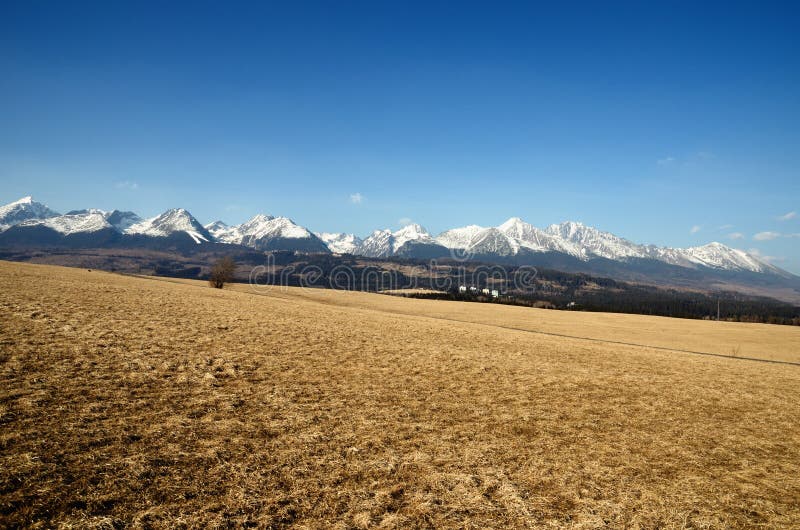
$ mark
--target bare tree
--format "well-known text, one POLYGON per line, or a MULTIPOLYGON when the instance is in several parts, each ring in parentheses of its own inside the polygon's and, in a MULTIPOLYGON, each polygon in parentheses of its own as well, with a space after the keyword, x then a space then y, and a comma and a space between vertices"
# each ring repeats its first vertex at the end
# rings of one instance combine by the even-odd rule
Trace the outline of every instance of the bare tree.
POLYGON ((225 256, 214 263, 211 269, 209 280, 210 285, 215 288, 223 288, 225 283, 229 283, 233 278, 236 266, 235 262, 230 256, 225 256))

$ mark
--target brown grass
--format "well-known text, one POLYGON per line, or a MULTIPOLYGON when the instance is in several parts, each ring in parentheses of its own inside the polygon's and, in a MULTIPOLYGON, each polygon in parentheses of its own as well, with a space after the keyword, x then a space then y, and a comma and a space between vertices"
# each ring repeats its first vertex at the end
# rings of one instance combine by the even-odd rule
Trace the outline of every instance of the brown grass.
POLYGON ((800 367, 712 357, 533 333, 543 331, 730 354, 737 345, 741 356, 757 353, 796 360, 798 334, 795 328, 572 313, 325 291, 274 290, 251 293, 245 285, 220 291, 195 282, 171 282, 70 269, 0 262, 0 527, 225 527, 238 526, 318 528, 662 527, 667 528, 791 527, 800 524, 800 367))

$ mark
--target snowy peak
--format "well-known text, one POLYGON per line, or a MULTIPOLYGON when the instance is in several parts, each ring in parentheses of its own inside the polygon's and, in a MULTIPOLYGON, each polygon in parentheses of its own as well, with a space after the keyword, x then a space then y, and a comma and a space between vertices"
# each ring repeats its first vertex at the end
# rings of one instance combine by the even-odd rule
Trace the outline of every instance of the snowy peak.
POLYGON ((427 230, 420 225, 414 223, 406 226, 397 231, 392 234, 394 251, 396 251, 401 247, 408 242, 416 242, 428 244, 436 243, 427 230))
POLYGON ((360 238, 352 234, 340 233, 329 233, 324 232, 314 234, 321 239, 332 252, 340 254, 357 254, 359 251, 363 242, 360 238))
POLYGON ((502 232, 499 228, 492 227, 484 229, 476 234, 472 240, 469 247, 470 252, 475 254, 490 255, 495 255, 504 257, 514 255, 519 252, 520 245, 518 241, 502 232))
POLYGON ((10 227, 28 220, 45 219, 60 215, 59 213, 49 208, 45 205, 34 201, 31 196, 27 196, 6 205, 0 207, 0 232, 10 227))
POLYGON ((368 257, 373 257, 378 258, 391 256, 394 252, 394 236, 390 230, 386 229, 382 230, 377 230, 364 239, 358 253, 368 257))
POLYGON ((782 273, 783 271, 758 258, 740 250, 732 249, 716 242, 704 246, 685 249, 640 245, 615 235, 578 222, 571 221, 551 225, 542 231, 518 217, 512 217, 495 228, 484 228, 474 225, 445 231, 436 238, 436 242, 448 248, 469 250, 473 254, 494 255, 503 257, 516 255, 523 251, 534 252, 557 252, 569 255, 584 261, 600 258, 621 262, 627 262, 634 259, 645 259, 654 260, 677 266, 695 268, 699 266, 724 270, 782 273))
POLYGON ((106 220, 105 212, 94 210, 89 210, 85 211, 73 212, 64 215, 42 219, 32 219, 21 222, 18 226, 23 227, 44 226, 54 230, 64 235, 70 235, 78 233, 91 233, 106 229, 112 228, 111 224, 106 220))
POLYGON ((305 239, 313 237, 311 232, 295 223, 290 219, 285 217, 274 217, 262 214, 258 214, 246 222, 236 227, 237 231, 241 238, 240 243, 250 246, 250 243, 266 239, 282 238, 299 239, 305 239))
POLYGON ((275 217, 263 214, 258 214, 247 221, 237 226, 239 230, 242 234, 256 236, 262 233, 269 232, 272 228, 272 221, 275 220, 275 217))
POLYGON ((570 221, 569 221, 558 224, 553 224, 546 228, 545 231, 554 235, 558 235, 563 238, 572 240, 576 239, 580 239, 584 237, 586 232, 594 233, 595 232, 600 232, 590 227, 586 227, 583 223, 570 221))
POLYGON ((704 266, 713 268, 729 270, 748 270, 754 272, 777 272, 781 270, 757 257, 740 250, 731 248, 718 242, 713 242, 706 245, 684 249, 682 251, 689 259, 704 266))
POLYGON ((312 252, 327 252, 328 248, 325 243, 307 229, 297 224, 287 217, 275 217, 263 214, 258 214, 240 225, 228 226, 224 222, 218 221, 207 226, 216 241, 224 243, 244 245, 259 250, 296 250, 312 252))
POLYGON ((468 249, 476 235, 486 229, 484 227, 476 225, 469 225, 464 227, 456 228, 443 232, 436 237, 436 242, 444 247, 452 249, 468 249))
POLYGON ((388 229, 376 230, 361 242, 356 252, 361 255, 378 258, 389 257, 396 254, 401 248, 408 243, 437 244, 436 240, 431 236, 425 228, 418 224, 410 224, 394 232, 388 229))
POLYGON ((178 233, 184 233, 190 237, 197 243, 209 242, 214 239, 203 226, 186 210, 182 208, 175 208, 166 211, 160 215, 131 225, 125 230, 125 234, 143 235, 157 237, 166 237, 178 233))
POLYGON ((113 210, 113 211, 103 213, 105 218, 109 224, 122 233, 133 225, 142 221, 142 220, 138 215, 133 212, 127 211, 113 210))
POLYGON ((238 227, 231 227, 219 220, 204 226, 206 229, 213 237, 217 241, 225 243, 238 243, 241 239, 241 237, 237 230, 238 227))
POLYGON ((554 251, 561 252, 576 256, 580 256, 581 252, 579 247, 560 238, 547 233, 539 229, 517 217, 512 217, 498 227, 499 231, 518 242, 520 246, 536 252, 543 252, 554 251))
POLYGON ((227 224, 220 220, 218 220, 203 226, 213 235, 214 231, 224 230, 229 228, 227 224))
POLYGON ((93 209, 74 210, 62 215, 27 196, 0 207, 0 232, 7 241, 39 241, 53 235, 44 233, 36 227, 46 227, 66 236, 81 233, 96 234, 102 231, 119 234, 161 237, 184 234, 196 243, 213 242, 237 244, 264 251, 335 252, 379 258, 397 256, 422 258, 441 251, 441 247, 458 250, 486 259, 512 257, 516 260, 529 260, 537 253, 560 253, 585 262, 604 259, 637 266, 637 260, 647 260, 690 269, 713 269, 721 271, 767 273, 787 277, 792 275, 772 265, 759 256, 728 247, 718 242, 690 248, 673 248, 639 244, 579 222, 569 221, 540 229, 518 217, 511 217, 495 228, 470 225, 445 231, 434 238, 423 226, 413 223, 394 231, 387 229, 374 231, 363 240, 352 234, 323 232, 313 233, 289 218, 258 214, 242 224, 230 226, 218 220, 203 227, 187 210, 181 208, 171 209, 155 217, 143 220, 133 212, 93 209))
POLYGON ((143 220, 133 212, 127 211, 114 210, 109 212, 95 208, 90 208, 81 210, 74 210, 67 213, 66 216, 86 216, 95 214, 100 215, 107 221, 109 225, 118 231, 123 232, 133 225, 143 220))
POLYGON ((551 225, 544 231, 549 234, 578 245, 584 255, 594 256, 614 260, 622 260, 632 258, 645 258, 649 257, 646 247, 631 242, 608 232, 605 232, 578 222, 563 222, 565 223, 551 225))
POLYGON ((497 227, 501 231, 505 233, 512 231, 521 231, 527 229, 532 228, 532 225, 524 221, 519 217, 512 217, 497 227))
POLYGON ((73 210, 63 215, 58 214, 45 206, 34 201, 28 196, 3 208, 7 213, 11 212, 19 218, 20 214, 37 216, 14 223, 21 228, 43 226, 56 231, 63 235, 71 235, 79 233, 91 233, 106 229, 112 229, 121 232, 132 224, 142 220, 133 212, 123 212, 116 210, 109 212, 95 208, 73 210))
POLYGON ((497 227, 500 232, 510 237, 523 241, 534 243, 538 246, 541 246, 539 242, 542 239, 543 233, 539 230, 530 224, 525 222, 520 217, 512 217, 497 227))

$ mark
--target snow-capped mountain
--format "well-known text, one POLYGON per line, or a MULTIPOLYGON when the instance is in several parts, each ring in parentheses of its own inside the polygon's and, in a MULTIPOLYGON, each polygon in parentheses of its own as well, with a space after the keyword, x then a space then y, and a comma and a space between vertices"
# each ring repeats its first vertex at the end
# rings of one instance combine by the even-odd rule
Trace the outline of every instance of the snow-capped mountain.
POLYGON ((323 241, 332 252, 342 254, 357 254, 363 242, 360 238, 352 234, 340 233, 328 233, 324 232, 315 234, 323 241))
POLYGON ((713 242, 706 245, 697 247, 690 247, 681 251, 687 258, 706 267, 727 270, 746 270, 761 273, 770 272, 774 273, 783 271, 774 266, 757 257, 740 250, 728 247, 718 242, 713 242))
POLYGON ((260 214, 241 224, 232 226, 218 220, 203 227, 185 208, 170 209, 158 216, 143 220, 134 213, 115 210, 108 212, 96 209, 73 210, 63 216, 27 196, 0 208, 0 246, 19 245, 29 246, 73 243, 85 246, 109 244, 118 245, 150 245, 162 240, 169 244, 186 244, 227 243, 265 251, 281 250, 317 253, 346 253, 376 258, 398 257, 424 259, 453 256, 471 257, 485 261, 493 259, 546 266, 562 266, 577 270, 607 271, 626 270, 663 270, 664 266, 703 271, 747 272, 792 277, 787 273, 752 254, 717 243, 683 249, 640 244, 577 222, 565 222, 540 229, 515 216, 496 227, 468 226, 447 230, 434 237, 419 224, 410 224, 398 230, 376 230, 363 239, 351 234, 322 232, 315 233, 287 218, 260 214))
POLYGON ((108 212, 98 209, 85 209, 83 210, 74 210, 62 215, 49 216, 45 218, 32 218, 19 222, 14 225, 18 231, 28 228, 45 227, 65 236, 81 233, 90 233, 108 230, 121 232, 142 219, 131 212, 123 212, 116 210, 108 212))
POLYGON ((204 226, 213 237, 215 241, 230 244, 240 244, 243 237, 243 235, 240 229, 240 225, 231 226, 219 220, 206 225, 204 226))
POLYGON ((135 246, 158 244, 174 245, 188 243, 199 244, 213 242, 214 238, 186 209, 171 209, 158 216, 143 220, 133 212, 116 210, 106 211, 96 208, 73 210, 62 216, 27 197, 8 206, 0 207, 0 211, 13 214, 15 222, 0 234, 0 245, 49 246, 135 246), (31 217, 18 221, 22 215, 31 217), (47 216, 38 218, 34 216, 47 216))
POLYGON ((412 223, 393 233, 395 251, 401 248, 405 243, 412 242, 424 244, 434 244, 435 242, 434 238, 429 234, 427 230, 420 225, 415 223, 412 223))
POLYGON ((231 227, 222 221, 218 220, 211 223, 204 225, 206 229, 216 240, 220 241, 224 238, 228 237, 227 234, 231 232, 231 227))
POLYGON ((476 225, 469 225, 464 227, 451 229, 441 233, 436 238, 437 243, 449 249, 468 249, 476 235, 486 228, 476 225))
POLYGON ((490 227, 484 229, 476 234, 470 243, 468 251, 473 254, 485 256, 490 255, 494 255, 504 257, 512 256, 518 254, 521 246, 520 242, 516 239, 505 234, 499 229, 495 227, 490 227))
POLYGON ((362 241, 355 253, 363 256, 377 258, 383 258, 392 256, 398 253, 402 249, 406 250, 412 245, 437 245, 436 241, 420 224, 410 224, 394 232, 388 229, 376 230, 362 241))
POLYGON ((536 252, 546 252, 551 251, 560 252, 577 257, 583 257, 585 254, 581 245, 569 239, 550 234, 545 231, 539 229, 517 217, 512 217, 498 227, 499 231, 518 242, 520 246, 536 252))
POLYGON ((49 228, 63 235, 70 235, 78 233, 87 233, 96 232, 106 229, 113 229, 112 225, 108 222, 105 216, 105 212, 97 210, 88 210, 84 211, 79 211, 44 219, 32 219, 16 224, 18 229, 41 226, 49 228))
POLYGON ((297 250, 327 252, 328 248, 322 240, 305 228, 286 217, 275 217, 262 214, 258 214, 241 225, 229 226, 221 221, 217 221, 206 226, 217 242, 242 245, 259 250, 297 250))
POLYGON ((212 242, 214 237, 186 210, 182 208, 174 208, 166 211, 158 216, 141 221, 131 225, 123 231, 127 235, 141 235, 155 237, 167 237, 176 234, 187 234, 195 243, 212 242))
POLYGON ((563 241, 573 243, 579 254, 572 254, 578 256, 595 256, 615 260, 631 258, 645 258, 649 257, 646 247, 636 244, 610 233, 601 231, 595 228, 587 226, 577 222, 566 222, 551 225, 545 229, 546 233, 563 241))
POLYGON ((309 230, 294 223, 291 219, 284 217, 275 217, 258 215, 240 226, 239 229, 242 234, 242 244, 255 247, 261 241, 279 238, 300 239, 309 239, 315 237, 309 230))
POLYGON ((6 230, 7 228, 28 220, 44 219, 58 216, 60 214, 41 203, 35 202, 29 195, 6 205, 0 207, 0 231, 6 230))
POLYGON ((104 212, 104 216, 107 222, 113 226, 117 231, 124 232, 134 225, 142 221, 142 219, 135 213, 127 211, 114 210, 110 212, 104 212))
MULTIPOLYGON (((123 232, 133 225, 142 221, 139 216, 132 212, 126 211, 114 210, 107 212, 99 209, 91 208, 92 209, 75 210, 68 212, 64 216, 89 216, 100 215, 107 223, 111 227, 120 232, 123 232)), ((88 230, 88 224, 86 232, 92 230, 88 230)), ((104 226, 103 228, 108 228, 104 226)))
MULTIPOLYGON (((785 274, 785 272, 751 254, 716 243, 684 249, 638 244, 615 235, 577 222, 567 222, 552 225, 542 230, 514 216, 497 227, 484 227, 473 225, 447 230, 434 238, 420 225, 409 225, 396 232, 388 230, 377 230, 364 239, 360 245, 349 245, 348 252, 378 259, 400 254, 399 249, 408 242, 438 246, 459 251, 460 256, 474 256, 484 260, 492 257, 507 258, 549 253, 568 256, 584 262, 600 259, 629 264, 634 260, 650 260, 676 266, 695 269, 699 267, 728 271, 767 272, 785 274)), ((403 252, 403 257, 414 257, 418 248, 412 246, 410 251, 403 252)), ((345 234, 328 234, 327 241, 333 242, 345 234)), ((430 257, 428 253, 422 252, 417 257, 430 257)), ((330 243, 329 248, 335 252, 335 243, 330 243)))
POLYGON ((389 257, 395 252, 394 237, 390 229, 384 229, 382 230, 377 230, 373 232, 363 240, 356 254, 368 257, 378 258, 389 257))

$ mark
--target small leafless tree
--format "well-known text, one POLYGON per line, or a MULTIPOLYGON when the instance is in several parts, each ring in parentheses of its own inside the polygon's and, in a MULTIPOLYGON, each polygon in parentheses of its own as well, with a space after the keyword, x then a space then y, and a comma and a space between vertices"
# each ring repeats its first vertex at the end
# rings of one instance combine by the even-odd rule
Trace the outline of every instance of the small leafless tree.
POLYGON ((236 264, 232 257, 226 256, 214 263, 211 269, 209 280, 210 285, 215 288, 223 288, 225 283, 232 281, 234 275, 236 264))

